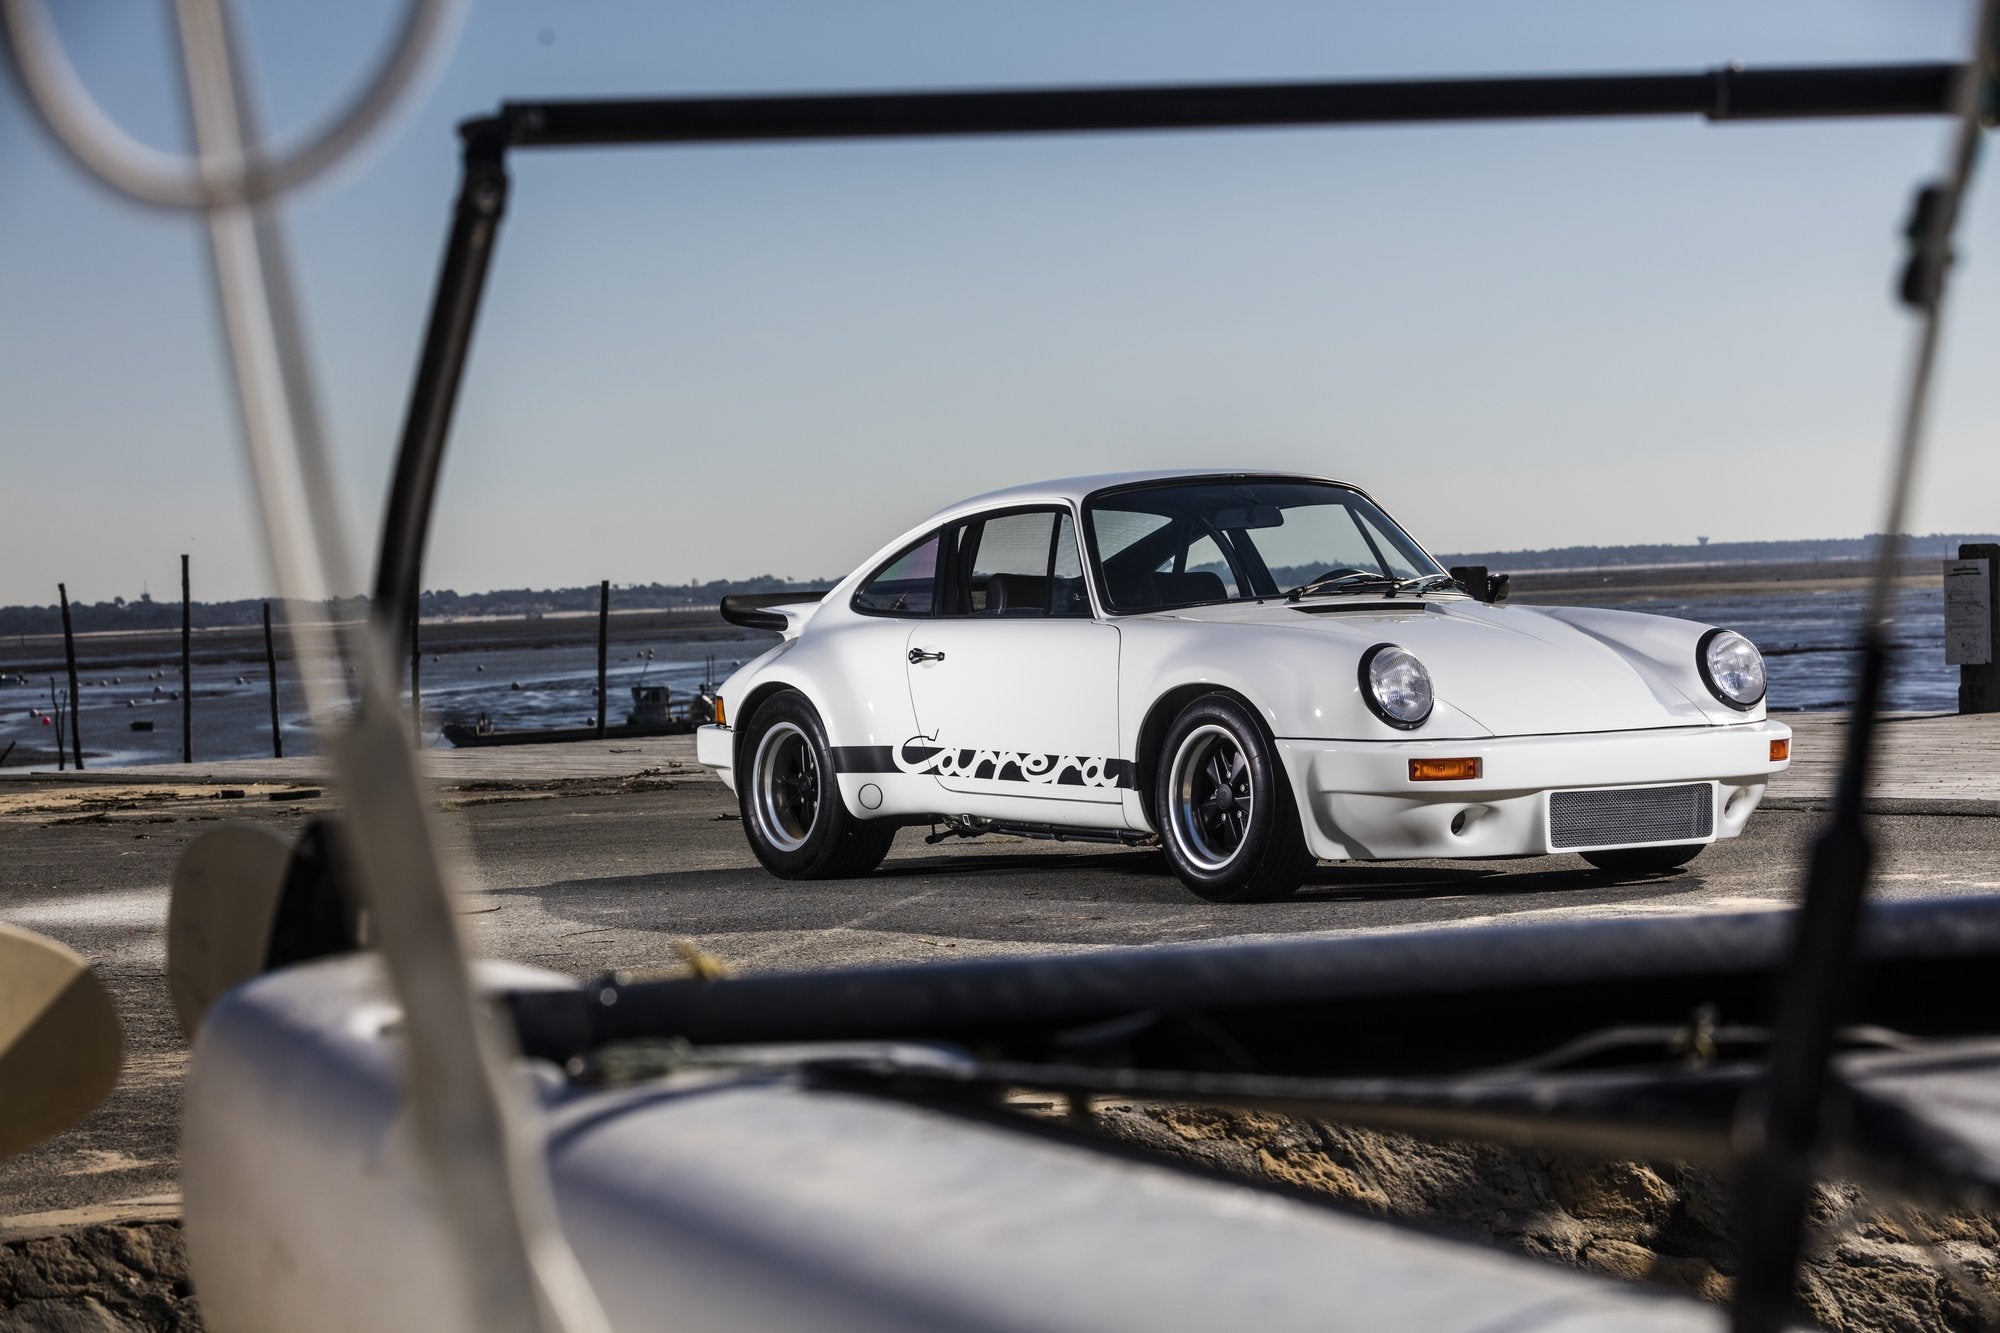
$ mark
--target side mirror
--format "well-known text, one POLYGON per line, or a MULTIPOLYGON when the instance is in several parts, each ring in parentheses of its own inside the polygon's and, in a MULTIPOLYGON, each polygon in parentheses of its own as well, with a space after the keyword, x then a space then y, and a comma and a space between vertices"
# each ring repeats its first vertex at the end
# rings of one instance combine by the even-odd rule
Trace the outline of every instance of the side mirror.
POLYGON ((1507 601, 1510 574, 1490 575, 1486 566, 1454 566, 1448 570, 1455 582, 1476 600, 1489 604, 1498 604, 1507 601))
POLYGON ((65 1131, 95 1109, 114 1087, 122 1064, 122 1037, 115 1009, 103 985, 84 959, 59 943, 0 922, 0 1160, 65 1131))

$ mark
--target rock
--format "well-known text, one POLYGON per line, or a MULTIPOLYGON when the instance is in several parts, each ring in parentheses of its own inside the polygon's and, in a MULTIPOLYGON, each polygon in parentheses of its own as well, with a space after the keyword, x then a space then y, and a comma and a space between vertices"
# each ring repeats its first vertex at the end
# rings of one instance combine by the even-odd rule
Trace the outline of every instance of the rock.
POLYGON ((0 1244, 0 1327, 51 1333, 96 1333, 100 1330, 161 1329, 170 1333, 198 1333, 202 1326, 191 1292, 180 1228, 177 1222, 106 1224, 0 1244))
POLYGON ((1612 1276, 1631 1281, 1650 1281, 1662 1284, 1715 1303, 1726 1301, 1732 1292, 1732 1281, 1706 1259, 1665 1255, 1628 1241, 1603 1239, 1587 1242, 1581 1256, 1582 1266, 1612 1276))
POLYGON ((1551 1185, 1559 1202, 1574 1217, 1599 1222, 1649 1227, 1664 1220, 1675 1202, 1675 1193, 1653 1169, 1633 1162, 1604 1162, 1566 1156, 1553 1156, 1548 1164, 1551 1185))
MULTIPOLYGON (((1719 1305, 1731 1297, 1735 1256, 1733 1185, 1727 1173, 1678 1163, 1618 1161, 1536 1150, 1416 1138, 1282 1116, 1194 1107, 1102 1107, 1094 1122, 1109 1135, 1227 1172, 1336 1199, 1357 1209, 1480 1240, 1625 1280, 1654 1283, 1719 1305)), ((1797 1294, 1808 1317, 1837 1333, 2000 1330, 2000 1217, 1967 1211, 1880 1210, 1852 1183, 1830 1182, 1815 1188, 1808 1205, 1809 1236, 1797 1294)))
POLYGON ((116 1318, 93 1298, 34 1301, 6 1310, 9 1328, 21 1333, 124 1333, 129 1326, 116 1318))

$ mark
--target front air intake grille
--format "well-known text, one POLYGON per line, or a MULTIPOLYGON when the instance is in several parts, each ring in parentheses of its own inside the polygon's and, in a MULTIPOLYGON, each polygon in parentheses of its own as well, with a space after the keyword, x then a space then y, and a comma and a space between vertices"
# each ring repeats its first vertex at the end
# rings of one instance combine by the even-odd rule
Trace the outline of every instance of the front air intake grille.
POLYGON ((1713 784, 1696 783, 1666 787, 1556 791, 1549 798, 1550 847, 1554 848, 1599 847, 1707 839, 1713 833, 1713 784))

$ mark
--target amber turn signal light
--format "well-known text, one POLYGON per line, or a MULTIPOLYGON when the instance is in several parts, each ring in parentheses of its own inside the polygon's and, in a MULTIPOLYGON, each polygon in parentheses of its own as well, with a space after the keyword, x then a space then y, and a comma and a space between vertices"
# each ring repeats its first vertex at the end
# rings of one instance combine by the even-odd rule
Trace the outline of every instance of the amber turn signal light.
POLYGON ((1789 757, 1790 739, 1774 739, 1769 742, 1769 754, 1771 762, 1778 762, 1787 761, 1789 757))
POLYGON ((1430 759, 1413 759, 1409 761, 1409 777, 1412 781, 1467 780, 1480 778, 1482 771, 1482 760, 1477 757, 1430 759))
POLYGON ((718 696, 714 700, 713 719, 715 725, 726 725, 725 716, 725 704, 722 697, 718 696))

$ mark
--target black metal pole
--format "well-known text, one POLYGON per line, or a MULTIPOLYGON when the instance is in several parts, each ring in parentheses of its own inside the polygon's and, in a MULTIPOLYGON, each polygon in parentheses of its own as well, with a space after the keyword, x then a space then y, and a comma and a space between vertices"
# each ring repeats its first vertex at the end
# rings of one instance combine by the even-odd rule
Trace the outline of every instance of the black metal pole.
POLYGON ((192 764, 192 696, 191 671, 191 615, 189 555, 181 554, 182 617, 181 630, 181 655, 183 763, 192 764))
POLYGON ((59 590, 69 686, 69 740, 74 757, 74 767, 80 771, 84 768, 80 735, 80 690, 70 606, 65 584, 59 583, 59 590))
POLYGON ((410 607, 416 603, 428 523, 459 386, 500 221, 504 214, 508 184, 504 163, 504 143, 491 131, 469 126, 464 132, 463 178, 408 406, 386 513, 373 593, 373 609, 384 631, 399 637, 408 630, 410 607))
POLYGON ((266 650, 270 718, 274 757, 283 758, 277 668, 270 605, 266 600, 262 610, 264 638, 266 650))
POLYGON ((1617 74, 1335 82, 1066 88, 504 103, 496 120, 476 121, 519 147, 990 135, 1679 115, 1725 120, 1949 114, 1964 65, 1928 64, 1747 70, 1730 66, 1685 73, 1617 74))
POLYGON ((596 739, 605 738, 607 706, 606 688, 607 682, 609 587, 609 580, 603 580, 600 585, 600 610, 598 630, 596 739))
POLYGON ((1871 631, 1865 643, 1857 693, 1861 707, 1850 719, 1832 814, 1812 848, 1794 940, 1779 982, 1769 1072, 1738 1120, 1741 1159, 1738 1248, 1742 1256, 1731 1325, 1738 1330, 1776 1330, 1790 1323, 1795 1306, 1794 1285, 1803 1239, 1801 1230, 1813 1177, 1813 1153, 1820 1137, 1836 1030, 1853 998, 1854 961, 1874 849, 1863 808, 1877 732, 1876 705, 1888 667, 1888 649, 1880 633, 1871 631))

